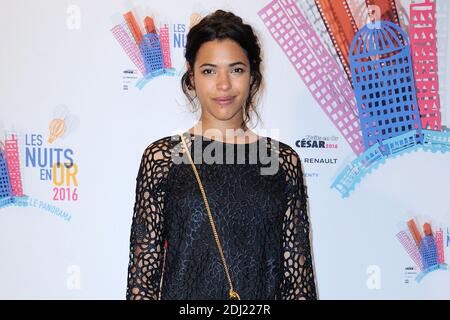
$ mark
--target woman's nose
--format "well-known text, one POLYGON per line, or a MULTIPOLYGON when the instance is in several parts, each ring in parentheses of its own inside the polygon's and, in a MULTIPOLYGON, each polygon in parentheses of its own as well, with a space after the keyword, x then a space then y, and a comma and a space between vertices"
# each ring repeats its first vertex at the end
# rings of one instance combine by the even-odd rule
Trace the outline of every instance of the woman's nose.
POLYGON ((229 74, 228 72, 220 72, 218 73, 217 82, 217 89, 222 91, 229 90, 231 87, 231 83, 230 79, 229 74))

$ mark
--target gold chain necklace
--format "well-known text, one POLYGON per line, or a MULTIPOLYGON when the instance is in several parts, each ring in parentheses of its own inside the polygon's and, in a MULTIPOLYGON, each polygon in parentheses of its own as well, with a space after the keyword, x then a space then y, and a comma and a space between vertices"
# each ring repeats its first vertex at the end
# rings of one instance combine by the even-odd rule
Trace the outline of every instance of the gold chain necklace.
POLYGON ((206 193, 201 182, 200 177, 194 164, 186 143, 184 138, 182 134, 180 134, 181 139, 183 143, 183 145, 192 167, 200 189, 205 205, 208 215, 209 220, 214 237, 224 268, 227 279, 230 287, 229 291, 229 295, 230 299, 235 300, 240 300, 240 296, 234 289, 231 278, 223 251, 213 218, 211 212, 208 201, 207 200, 206 193))

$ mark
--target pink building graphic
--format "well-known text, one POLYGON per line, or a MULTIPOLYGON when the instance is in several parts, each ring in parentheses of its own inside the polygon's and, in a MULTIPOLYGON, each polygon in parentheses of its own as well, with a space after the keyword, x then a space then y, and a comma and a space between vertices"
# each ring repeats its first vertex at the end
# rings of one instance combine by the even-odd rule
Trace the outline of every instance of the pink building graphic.
POLYGON ((364 150, 355 96, 350 83, 336 61, 322 43, 319 37, 293 0, 273 0, 258 13, 269 31, 284 52, 307 87, 324 112, 345 138, 354 152, 359 156, 364 150))
POLYGON ((438 71, 437 41, 436 36, 436 4, 430 0, 424 0, 424 3, 414 3, 410 5, 410 31, 411 51, 418 103, 421 120, 422 128, 430 130, 441 131, 441 120, 439 90, 438 71))
POLYGON ((425 270, 424 269, 421 257, 418 248, 407 234, 405 231, 400 231, 396 236, 399 241, 403 246, 405 250, 413 261, 418 266, 421 271, 425 270))
POLYGON ((5 139, 5 153, 8 170, 10 178, 10 182, 13 196, 19 196, 17 197, 23 196, 22 180, 21 179, 20 164, 18 146, 18 142, 15 136, 16 135, 12 135, 11 139, 5 139))
POLYGON ((143 59, 141 55, 140 51, 136 43, 130 36, 127 31, 128 27, 127 27, 126 23, 114 26, 111 30, 114 36, 133 63, 134 63, 143 76, 146 74, 146 70, 143 59))
POLYGON ((169 30, 166 24, 164 26, 160 28, 160 37, 162 53, 163 57, 164 65, 165 68, 168 69, 172 68, 170 51, 170 47, 169 30))
POLYGON ((437 247, 438 257, 438 262, 439 264, 443 264, 445 261, 444 255, 443 238, 443 231, 444 230, 440 229, 435 233, 437 247))

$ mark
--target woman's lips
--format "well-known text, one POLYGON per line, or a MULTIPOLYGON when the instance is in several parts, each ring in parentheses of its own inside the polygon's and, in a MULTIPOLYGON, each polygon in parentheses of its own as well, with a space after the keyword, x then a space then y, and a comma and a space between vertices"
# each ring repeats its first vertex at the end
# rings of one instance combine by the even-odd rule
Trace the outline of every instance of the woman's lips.
POLYGON ((233 103, 235 97, 218 97, 220 98, 215 98, 213 99, 215 102, 221 106, 227 106, 233 103))

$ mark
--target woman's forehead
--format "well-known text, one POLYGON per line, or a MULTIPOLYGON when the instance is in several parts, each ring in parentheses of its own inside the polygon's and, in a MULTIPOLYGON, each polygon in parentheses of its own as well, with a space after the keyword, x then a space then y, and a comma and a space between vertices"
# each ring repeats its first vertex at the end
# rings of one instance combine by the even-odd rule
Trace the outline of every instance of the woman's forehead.
POLYGON ((216 40, 205 42, 200 48, 197 54, 196 63, 207 63, 217 65, 227 65, 232 64, 237 62, 241 62, 248 65, 248 58, 246 53, 244 49, 236 42, 230 39, 225 39, 223 40, 216 40))

